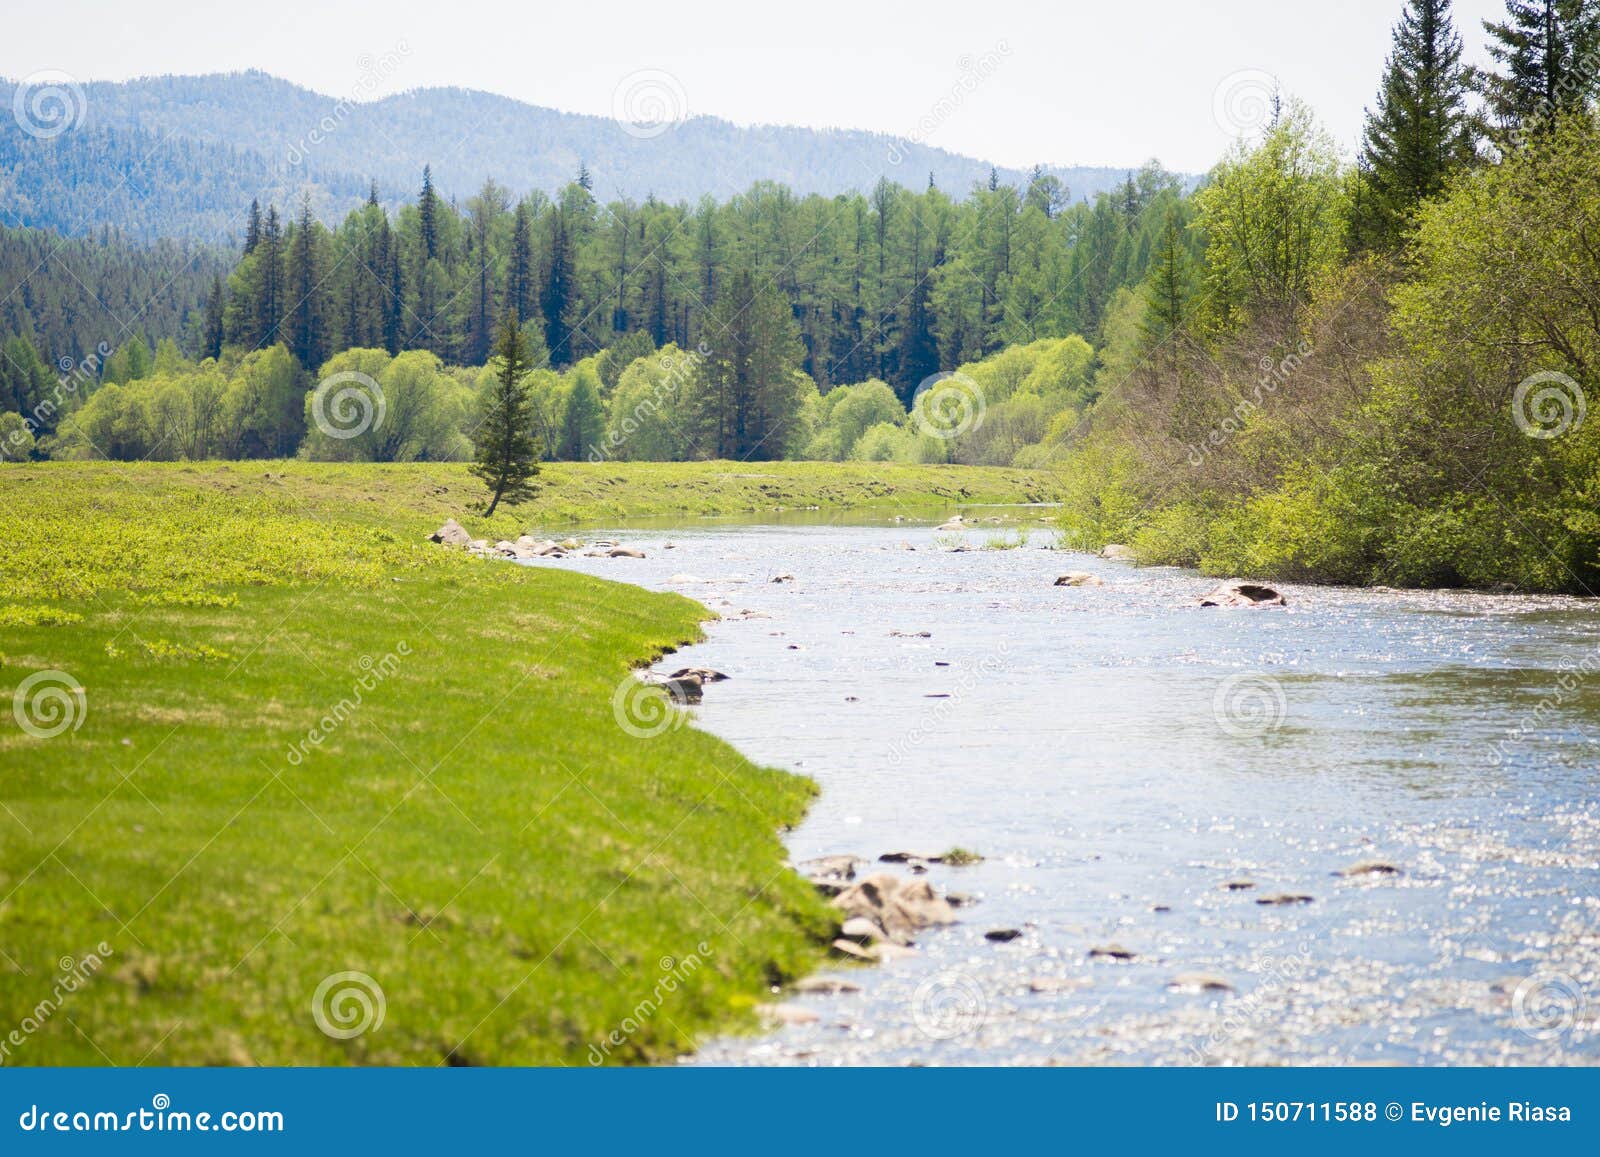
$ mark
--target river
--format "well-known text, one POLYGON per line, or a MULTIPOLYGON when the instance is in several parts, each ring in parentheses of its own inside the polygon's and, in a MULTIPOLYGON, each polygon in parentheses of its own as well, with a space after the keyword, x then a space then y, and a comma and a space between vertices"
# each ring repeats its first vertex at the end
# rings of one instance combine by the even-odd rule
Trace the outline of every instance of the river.
POLYGON ((729 617, 664 665, 714 666, 732 677, 708 688, 694 719, 757 761, 810 774, 823 789, 804 824, 786 837, 795 863, 823 855, 974 849, 982 863, 928 870, 933 885, 974 897, 956 926, 922 933, 914 955, 878 966, 833 970, 859 992, 779 997, 817 1019, 752 1037, 704 1041, 690 1064, 1600 1064, 1600 614, 1591 601, 1458 592, 1398 592, 1283 586, 1287 609, 1201 609, 1192 604, 1214 581, 1174 568, 1143 569, 1057 549, 1039 511, 975 512, 976 529, 944 533, 928 518, 846 524, 819 516, 756 525, 714 521, 591 532, 644 548, 647 558, 537 562, 687 594, 729 617), (1093 571, 1104 586, 1055 587, 1067 570, 1093 571), (1126 962, 1088 954, 1110 943, 1135 954, 1126 962), (1230 988, 1171 985, 1197 973, 1230 988), (1379 861, 1398 872, 1335 873, 1379 861), (984 938, 1000 928, 1023 933, 1006 944, 984 938), (1309 902, 1260 903, 1287 893, 1309 902))

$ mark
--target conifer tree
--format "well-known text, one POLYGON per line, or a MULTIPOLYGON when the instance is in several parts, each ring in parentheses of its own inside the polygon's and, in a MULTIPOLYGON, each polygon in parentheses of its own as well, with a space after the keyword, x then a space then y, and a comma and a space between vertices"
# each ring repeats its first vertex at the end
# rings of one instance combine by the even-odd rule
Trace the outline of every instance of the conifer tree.
POLYGON ((424 165, 423 183, 418 203, 422 242, 426 260, 432 260, 437 257, 438 247, 438 220, 440 209, 439 200, 433 186, 431 175, 431 166, 424 165))
POLYGON ((1519 139, 1530 133, 1549 131, 1560 114, 1586 107, 1600 86, 1600 0, 1506 0, 1506 20, 1483 23, 1490 37, 1489 52, 1500 70, 1493 73, 1479 72, 1476 77, 1488 112, 1500 129, 1519 139))
POLYGON ((1462 43, 1452 24, 1450 0, 1409 0, 1393 35, 1393 48, 1387 62, 1376 108, 1367 114, 1360 168, 1366 181, 1356 213, 1355 228, 1360 242, 1386 248, 1396 244, 1410 214, 1421 202, 1441 193, 1450 173, 1469 162, 1475 151, 1466 103, 1468 76, 1461 63, 1462 43))
POLYGON ((502 499, 513 505, 533 495, 531 480, 538 474, 537 449, 533 436, 533 402, 526 376, 530 368, 526 348, 516 314, 508 313, 502 320, 496 346, 495 379, 485 397, 480 422, 474 434, 476 452, 471 470, 492 492, 484 515, 492 516, 502 499))

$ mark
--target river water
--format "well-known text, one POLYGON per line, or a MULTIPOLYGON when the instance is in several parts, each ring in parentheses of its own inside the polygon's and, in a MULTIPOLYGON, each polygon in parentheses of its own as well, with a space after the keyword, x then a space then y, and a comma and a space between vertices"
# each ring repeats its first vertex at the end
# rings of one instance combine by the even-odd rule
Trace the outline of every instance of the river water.
POLYGON ((1572 599, 1282 586, 1288 609, 1197 609, 1191 601, 1215 583, 1182 569, 1143 569, 1059 550, 1038 512, 1022 509, 958 534, 936 530, 932 517, 877 525, 699 523, 593 532, 644 548, 645 560, 572 558, 541 563, 684 593, 728 616, 664 666, 707 665, 732 677, 708 688, 695 720, 755 760, 812 775, 823 792, 789 843, 793 858, 974 849, 983 863, 928 869, 930 883, 975 898, 955 926, 922 933, 915 954, 878 966, 833 969, 859 992, 774 996, 817 1018, 756 1037, 704 1041, 693 1062, 721 1064, 1600 1064, 1600 608, 1572 599), (1070 569, 1097 573, 1104 586, 1056 587, 1053 579, 1070 569), (1397 873, 1335 874, 1364 861, 1391 864, 1397 873), (1202 974, 1232 987, 1172 986, 1184 974, 1202 974), (1089 955, 1113 943, 1134 954, 1128 962, 1089 955), (1259 903, 1282 893, 1311 897, 1301 904, 1259 903), (1005 944, 984 937, 999 928, 1023 933, 1005 944))

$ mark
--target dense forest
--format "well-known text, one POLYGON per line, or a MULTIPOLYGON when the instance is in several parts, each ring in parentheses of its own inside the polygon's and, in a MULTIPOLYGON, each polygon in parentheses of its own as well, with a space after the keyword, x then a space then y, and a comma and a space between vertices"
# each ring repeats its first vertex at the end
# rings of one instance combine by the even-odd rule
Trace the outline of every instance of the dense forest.
MULTIPOLYGON (((391 198, 415 190, 423 159, 435 157, 441 197, 463 202, 491 177, 516 193, 559 190, 584 163, 604 198, 722 199, 761 180, 783 183, 800 195, 868 191, 880 176, 910 185, 932 171, 946 188, 962 191, 987 176, 989 164, 909 138, 855 131, 738 124, 693 114, 688 98, 664 74, 640 73, 618 88, 619 116, 662 114, 668 122, 639 131, 612 118, 559 112, 484 92, 433 87, 370 100, 379 83, 406 76, 408 49, 400 44, 367 60, 347 91, 324 95, 260 72, 142 78, 69 87, 59 94, 71 131, 32 136, 11 117, 0 117, 0 220, 75 234, 108 226, 134 239, 179 238, 238 245, 244 209, 252 198, 296 202, 306 190, 324 221, 336 221, 363 201, 372 180, 391 198)), ((1122 169, 1056 166, 1049 171, 1086 199, 1114 188, 1124 177, 1122 169)), ((954 79, 975 83, 999 64, 998 46, 954 79)), ((14 86, 0 79, 0 109, 13 108, 14 86)), ((1018 185, 1027 172, 1001 169, 1002 181, 1018 185)))
MULTIPOLYGON (((330 228, 309 203, 249 207, 243 257, 211 285, 178 342, 123 344, 99 378, 47 419, 6 417, 9 455, 177 457, 281 455, 371 460, 469 458, 484 399, 495 392, 494 340, 515 317, 532 367, 525 377, 533 442, 545 458, 843 458, 1052 466, 1064 477, 1066 541, 1079 546, 1128 543, 1142 560, 1264 576, 1417 585, 1464 584, 1589 591, 1600 577, 1600 433, 1585 418, 1600 345, 1600 124, 1600 4, 1593 0, 1508 0, 1504 19, 1485 26, 1492 68, 1469 70, 1448 0, 1407 0, 1355 162, 1345 159, 1306 106, 1283 94, 1265 131, 1239 143, 1194 190, 1153 163, 1086 202, 1045 171, 1014 183, 996 172, 967 190, 880 183, 866 193, 804 196, 767 182, 725 201, 599 200, 586 169, 556 194, 513 199, 492 180, 459 205, 439 195, 427 170, 416 196, 394 207, 377 192, 330 228)), ((27 415, 49 384, 42 357, 15 338, 6 351, 12 406, 27 415)))

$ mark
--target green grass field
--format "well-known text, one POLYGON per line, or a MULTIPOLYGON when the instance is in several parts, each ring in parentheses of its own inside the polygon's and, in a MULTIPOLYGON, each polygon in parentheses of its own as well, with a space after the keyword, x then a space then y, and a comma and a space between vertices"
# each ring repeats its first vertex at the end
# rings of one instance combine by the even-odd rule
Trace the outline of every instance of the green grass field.
POLYGON ((633 1063, 671 1058, 709 1032, 747 1026, 769 987, 817 965, 833 925, 828 910, 785 865, 780 830, 800 817, 814 788, 806 779, 754 766, 725 744, 685 725, 642 739, 618 726, 612 697, 632 666, 697 636, 704 609, 688 600, 570 574, 473 559, 421 540, 446 515, 489 537, 581 519, 818 505, 1040 498, 1043 484, 1019 472, 799 465, 563 466, 550 469, 539 500, 483 522, 466 509, 480 491, 460 466, 332 466, 271 462, 186 465, 49 464, 0 467, 0 1063, 11 1064, 633 1063))

